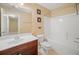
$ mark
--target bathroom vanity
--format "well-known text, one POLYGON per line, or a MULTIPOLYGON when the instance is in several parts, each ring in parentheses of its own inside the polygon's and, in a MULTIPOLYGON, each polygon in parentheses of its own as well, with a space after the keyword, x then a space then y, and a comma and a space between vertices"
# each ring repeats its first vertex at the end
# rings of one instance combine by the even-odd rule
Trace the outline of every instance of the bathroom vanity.
POLYGON ((20 37, 15 39, 15 36, 14 39, 12 38, 11 40, 12 35, 10 38, 7 39, 7 37, 5 41, 4 38, 1 42, 0 40, 0 55, 37 55, 38 51, 38 47, 37 49, 38 45, 38 41, 37 38, 32 35, 24 34, 23 35, 19 35, 17 36, 16 34, 16 38, 17 37, 19 36, 20 37))
POLYGON ((15 47, 10 48, 2 51, 0 51, 0 55, 21 55, 19 54, 24 55, 37 55, 37 40, 35 40, 33 41, 19 45, 15 47))

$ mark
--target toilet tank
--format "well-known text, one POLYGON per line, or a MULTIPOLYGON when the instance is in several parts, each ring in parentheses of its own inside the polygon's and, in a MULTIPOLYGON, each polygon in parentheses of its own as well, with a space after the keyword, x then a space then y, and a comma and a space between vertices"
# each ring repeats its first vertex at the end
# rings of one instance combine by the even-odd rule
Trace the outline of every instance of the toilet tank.
POLYGON ((40 34, 35 36, 40 39, 38 40, 41 42, 43 42, 44 38, 44 34, 40 34))

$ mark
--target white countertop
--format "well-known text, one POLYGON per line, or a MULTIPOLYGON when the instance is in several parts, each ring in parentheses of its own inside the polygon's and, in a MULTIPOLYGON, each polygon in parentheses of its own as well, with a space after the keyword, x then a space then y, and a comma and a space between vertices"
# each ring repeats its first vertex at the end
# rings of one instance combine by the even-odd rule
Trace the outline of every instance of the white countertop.
POLYGON ((28 42, 39 39, 37 38, 31 34, 17 34, 19 35, 14 35, 3 37, 0 38, 0 51, 14 47, 28 42))

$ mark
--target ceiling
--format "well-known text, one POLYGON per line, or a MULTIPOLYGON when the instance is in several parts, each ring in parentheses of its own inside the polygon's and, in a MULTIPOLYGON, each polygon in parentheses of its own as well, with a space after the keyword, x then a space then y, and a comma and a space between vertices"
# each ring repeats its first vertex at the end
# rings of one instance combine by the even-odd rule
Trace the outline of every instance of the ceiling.
MULTIPOLYGON (((27 12, 27 13, 33 11, 30 8, 21 6, 19 4, 7 4, 7 3, 3 3, 2 4, 0 3, 0 7, 3 7, 5 10, 9 10, 9 13, 11 11, 11 12, 19 12, 19 13, 23 13, 24 12, 24 13, 27 12), (9 9, 10 9, 10 10, 9 9), (27 10, 27 11, 26 11, 27 10)), ((56 9, 55 8, 57 8, 65 4, 64 3, 39 3, 42 6, 50 10, 56 9)))
POLYGON ((8 13, 6 12, 11 13, 31 13, 31 9, 27 7, 20 6, 19 4, 13 3, 15 4, 4 3, 0 3, 0 7, 4 9, 4 12, 8 13))
POLYGON ((61 6, 65 4, 63 3, 39 3, 40 5, 50 10, 52 10, 61 6))

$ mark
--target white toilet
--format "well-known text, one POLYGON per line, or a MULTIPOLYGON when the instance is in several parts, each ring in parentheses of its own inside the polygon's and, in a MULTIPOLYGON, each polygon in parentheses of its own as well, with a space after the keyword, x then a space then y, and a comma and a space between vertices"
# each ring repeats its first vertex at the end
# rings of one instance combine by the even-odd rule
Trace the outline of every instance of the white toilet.
POLYGON ((39 38, 40 46, 38 46, 38 52, 40 52, 42 54, 47 54, 48 52, 49 47, 50 49, 50 45, 48 41, 46 40, 48 39, 44 39, 44 35, 42 34, 36 36, 39 38))

